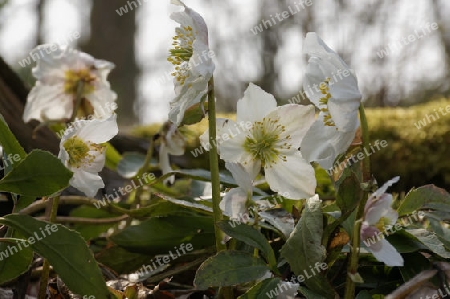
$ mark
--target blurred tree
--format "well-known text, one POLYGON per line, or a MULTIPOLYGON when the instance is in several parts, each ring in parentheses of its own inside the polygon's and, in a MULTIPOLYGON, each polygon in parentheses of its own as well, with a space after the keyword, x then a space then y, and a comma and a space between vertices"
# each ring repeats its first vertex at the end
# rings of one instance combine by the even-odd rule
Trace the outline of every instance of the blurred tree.
POLYGON ((138 120, 135 114, 135 105, 137 102, 137 81, 140 71, 136 63, 135 54, 136 12, 138 8, 137 1, 110 0, 108 1, 92 1, 92 9, 90 17, 90 40, 80 48, 98 59, 103 59, 113 62, 116 66, 109 76, 112 88, 118 95, 118 121, 120 125, 130 125, 137 124, 138 120), (122 6, 127 8, 127 12, 120 16, 113 10, 121 8, 122 6))

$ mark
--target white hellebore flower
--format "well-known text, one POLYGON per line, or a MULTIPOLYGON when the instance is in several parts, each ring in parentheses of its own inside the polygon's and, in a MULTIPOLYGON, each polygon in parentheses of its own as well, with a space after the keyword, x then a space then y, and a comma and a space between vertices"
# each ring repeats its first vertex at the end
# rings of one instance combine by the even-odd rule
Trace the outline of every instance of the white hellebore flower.
MULTIPOLYGON (((313 167, 302 157, 299 148, 303 138, 314 121, 314 106, 303 106, 295 104, 291 104, 278 107, 274 96, 264 91, 259 87, 251 83, 245 92, 244 97, 237 102, 237 123, 228 119, 218 119, 217 126, 217 136, 223 141, 218 145, 221 158, 227 162, 241 163, 253 180, 263 166, 265 171, 265 178, 273 191, 287 193, 294 199, 308 198, 315 194, 316 181, 313 167), (250 128, 237 125, 248 122, 252 124, 250 128)), ((202 144, 208 144, 208 131, 201 136, 202 144)))
POLYGON ((346 151, 355 137, 355 132, 359 126, 358 111, 362 97, 358 88, 357 80, 353 72, 341 58, 323 42, 316 33, 311 32, 306 35, 304 42, 303 52, 310 56, 303 84, 304 90, 308 97, 320 110, 319 117, 304 138, 301 147, 305 160, 318 162, 325 169, 332 169, 336 157, 346 151))
MULTIPOLYGON (((165 123, 163 130, 160 147, 159 154, 159 158, 160 168, 162 171, 163 175, 172 171, 170 164, 169 155, 183 155, 185 150, 185 140, 179 131, 176 125, 175 125, 169 121, 165 123)), ((173 175, 163 181, 165 183, 169 182, 173 185, 175 178, 173 175)))
POLYGON ((403 266, 404 261, 402 257, 394 247, 385 239, 383 234, 385 230, 396 223, 399 214, 391 208, 392 200, 392 194, 385 193, 388 187, 399 181, 399 177, 395 177, 387 182, 370 196, 365 206, 363 222, 361 228, 361 238, 368 249, 374 256, 378 260, 385 263, 388 266, 403 266))
POLYGON ((76 106, 77 93, 80 93, 82 101, 81 106, 100 117, 107 118, 111 115, 116 107, 115 101, 118 96, 111 90, 107 77, 109 73, 114 67, 112 63, 102 60, 97 60, 88 54, 72 49, 67 48, 63 49, 56 45, 40 45, 32 51, 32 57, 37 56, 38 58, 36 67, 32 69, 33 76, 37 79, 36 84, 30 92, 25 106, 23 118, 25 122, 35 119, 41 122, 49 120, 59 120, 70 119, 76 106), (107 111, 107 116, 103 114, 107 111))
POLYGON ((246 202, 251 198, 253 191, 253 185, 252 180, 249 174, 240 164, 236 163, 232 163, 226 162, 225 166, 231 173, 234 179, 238 184, 239 187, 230 189, 223 198, 220 203, 220 207, 224 214, 228 216, 232 219, 240 219, 238 220, 249 219, 243 216, 248 214, 246 202))
POLYGON ((105 162, 106 146, 102 144, 113 138, 118 132, 118 128, 116 120, 116 114, 112 114, 108 119, 98 120, 100 119, 85 120, 81 120, 82 125, 79 126, 74 130, 67 131, 61 139, 59 156, 58 157, 68 169, 74 173, 69 183, 74 187, 83 192, 90 197, 95 196, 99 188, 105 187, 102 179, 98 174, 104 166, 105 162))
POLYGON ((167 60, 175 66, 175 71, 173 72, 176 96, 170 103, 171 110, 169 113, 169 119, 175 124, 180 125, 184 117, 185 111, 192 106, 200 102, 207 93, 208 89, 208 83, 212 76, 215 66, 211 58, 214 54, 209 50, 208 41, 208 29, 204 20, 199 14, 178 0, 172 0, 172 4, 184 6, 184 11, 180 12, 175 12, 170 17, 181 25, 176 28, 176 35, 173 39, 173 44, 174 48, 170 50, 170 55, 167 60))

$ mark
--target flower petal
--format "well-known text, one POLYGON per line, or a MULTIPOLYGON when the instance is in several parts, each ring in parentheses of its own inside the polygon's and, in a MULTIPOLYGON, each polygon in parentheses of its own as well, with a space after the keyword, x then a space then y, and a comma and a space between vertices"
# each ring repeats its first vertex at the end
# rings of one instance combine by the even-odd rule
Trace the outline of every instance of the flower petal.
POLYGON ((242 219, 242 216, 247 213, 246 203, 247 199, 247 193, 244 189, 240 188, 233 188, 227 193, 221 201, 219 205, 224 214, 231 218, 238 219, 242 219))
POLYGON ((37 82, 36 86, 34 86, 28 96, 27 102, 24 109, 23 119, 25 123, 33 119, 38 120, 42 122, 48 120, 59 119, 68 119, 71 117, 73 109, 73 102, 71 96, 63 93, 63 87, 59 85, 54 85, 50 86, 41 84, 37 82))
POLYGON ((378 197, 385 193, 389 187, 396 183, 401 179, 399 178, 401 177, 397 176, 388 181, 375 191, 371 196, 374 197, 378 197))
POLYGON ((250 83, 244 94, 243 98, 237 102, 237 122, 239 123, 249 121, 253 122, 257 121, 261 121, 265 116, 277 107, 277 104, 274 96, 268 93, 263 90, 258 86, 250 83))
POLYGON ((321 113, 318 119, 313 124, 301 143, 301 151, 305 159, 310 162, 316 162, 320 164, 320 166, 326 170, 332 169, 337 156, 345 152, 353 141, 356 132, 343 132, 337 131, 335 127, 325 126, 323 122, 323 116, 321 113))
POLYGON ((291 148, 288 152, 297 151, 301 144, 302 140, 313 123, 314 123, 315 115, 314 107, 311 105, 305 106, 294 104, 289 104, 278 107, 267 115, 266 117, 272 119, 279 119, 279 124, 285 126, 285 131, 281 134, 280 139, 278 143, 280 145, 286 142, 293 144, 291 148), (287 136, 289 136, 289 140, 287 140, 287 136))
MULTIPOLYGON (((159 152, 159 165, 163 175, 164 175, 172 171, 171 164, 170 166, 169 154, 166 146, 165 143, 161 143, 160 149, 159 152)), ((164 180, 164 183, 170 182, 172 185, 175 181, 175 176, 173 175, 164 180)))
POLYGON ((379 241, 381 245, 379 250, 373 250, 372 246, 367 248, 369 249, 369 250, 378 261, 385 263, 385 265, 392 267, 396 266, 401 267, 404 265, 404 261, 402 257, 398 251, 385 239, 383 239, 379 241))
POLYGON ((85 193, 88 197, 92 197, 96 195, 99 189, 105 186, 102 179, 99 175, 81 170, 81 169, 75 171, 73 176, 70 181, 70 185, 85 193))
POLYGON ((391 221, 388 222, 397 221, 398 214, 391 208, 392 200, 392 196, 389 194, 383 194, 385 195, 378 198, 370 197, 366 204, 364 214, 364 220, 371 225, 377 224, 379 220, 383 217, 385 217, 391 221))
POLYGON ((88 121, 84 121, 84 125, 80 128, 77 134, 82 140, 87 141, 98 144, 107 142, 108 141, 118 134, 118 127, 116 119, 117 118, 116 114, 112 114, 108 119, 102 120, 95 119, 88 121))
POLYGON ((253 187, 252 182, 252 178, 251 178, 249 173, 247 172, 243 166, 237 163, 231 163, 227 162, 226 161, 225 166, 231 173, 234 179, 237 183, 243 190, 248 190, 246 191, 251 192, 253 187))
POLYGON ((316 182, 314 169, 309 163, 304 160, 300 152, 297 152, 293 154, 286 156, 286 161, 279 159, 276 164, 269 166, 265 166, 265 177, 272 190, 276 192, 282 192, 289 194, 288 198, 296 199, 309 198, 315 194, 316 182))

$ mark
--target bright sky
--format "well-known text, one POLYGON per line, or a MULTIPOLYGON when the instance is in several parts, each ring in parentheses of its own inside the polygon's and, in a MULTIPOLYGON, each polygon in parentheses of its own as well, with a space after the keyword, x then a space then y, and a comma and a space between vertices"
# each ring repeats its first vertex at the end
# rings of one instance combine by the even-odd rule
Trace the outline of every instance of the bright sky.
MULTIPOLYGON (((169 18, 171 12, 182 9, 170 4, 170 0, 141 0, 142 6, 138 7, 138 31, 136 39, 137 55, 138 62, 143 71, 143 75, 139 85, 139 110, 141 123, 159 122, 166 120, 170 101, 174 95, 172 82, 168 75, 172 70, 171 64, 166 61, 167 52, 170 47, 172 35, 177 24, 169 18)), ((211 48, 226 54, 221 61, 216 61, 216 80, 235 80, 235 74, 227 71, 230 67, 235 69, 243 80, 251 81, 256 79, 261 66, 257 49, 252 42, 251 28, 260 22, 256 8, 257 0, 245 0, 245 5, 239 0, 231 0, 218 4, 224 13, 217 14, 217 8, 213 11, 204 5, 202 0, 186 0, 187 4, 199 12, 210 26, 211 48), (220 49, 216 49, 217 40, 225 41, 220 49)), ((399 76, 399 69, 395 63, 389 64, 384 69, 380 69, 380 59, 374 50, 381 50, 383 47, 373 48, 374 42, 379 41, 381 34, 376 29, 361 36, 349 48, 345 43, 354 23, 346 22, 349 18, 345 12, 336 17, 332 6, 319 1, 315 4, 321 20, 337 20, 339 24, 324 22, 318 24, 317 31, 331 48, 350 51, 352 55, 351 67, 356 71, 362 91, 381 80, 390 82, 389 78, 399 76)), ((36 24, 35 9, 37 0, 9 0, 9 4, 0 12, 0 54, 12 65, 19 68, 18 61, 26 57, 33 45, 36 24)), ((87 26, 81 26, 89 21, 90 0, 49 0, 46 9, 46 17, 44 25, 46 42, 66 43, 68 39, 75 32, 81 32, 81 39, 87 38, 89 34, 87 26)), ((286 29, 281 41, 282 46, 277 56, 277 62, 281 67, 280 81, 277 87, 277 96, 288 97, 297 93, 302 79, 303 60, 301 54, 302 35, 300 29, 294 27, 286 29)), ((432 80, 442 75, 443 67, 441 62, 443 53, 439 50, 437 37, 431 35, 407 46, 397 54, 392 54, 385 58, 392 62, 401 60, 406 51, 416 51, 419 58, 407 63, 401 74, 406 74, 404 79, 413 82, 419 81, 425 78, 432 80)), ((388 20, 388 44, 414 33, 414 29, 419 29, 431 20, 427 0, 401 0, 393 17, 388 20)), ((348 6, 356 10, 364 10, 367 6, 358 0, 348 0, 348 6)), ((115 11, 119 7, 111 7, 112 17, 119 17, 115 11)), ((235 90, 233 94, 238 99, 242 94, 242 90, 235 90)), ((300 1, 291 0, 291 4, 300 1)))

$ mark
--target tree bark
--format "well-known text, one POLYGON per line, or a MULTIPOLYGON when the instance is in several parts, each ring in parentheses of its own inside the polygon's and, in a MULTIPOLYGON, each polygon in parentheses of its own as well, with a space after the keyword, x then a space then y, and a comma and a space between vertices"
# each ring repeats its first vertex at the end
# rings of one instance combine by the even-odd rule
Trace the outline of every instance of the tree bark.
POLYGON ((27 152, 31 151, 32 149, 37 148, 50 151, 51 153, 56 154, 59 152, 59 141, 55 134, 45 127, 39 129, 36 134, 36 138, 33 138, 33 131, 38 122, 34 121, 30 123, 26 124, 23 121, 23 116, 24 108, 29 90, 17 75, 0 56, 0 112, 4 118, 10 129, 27 152))

